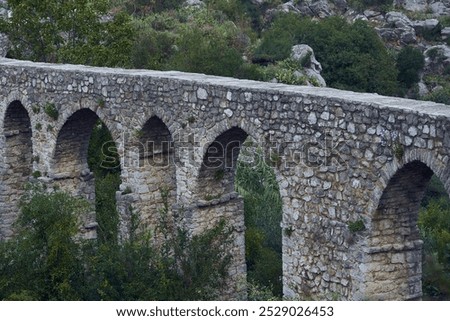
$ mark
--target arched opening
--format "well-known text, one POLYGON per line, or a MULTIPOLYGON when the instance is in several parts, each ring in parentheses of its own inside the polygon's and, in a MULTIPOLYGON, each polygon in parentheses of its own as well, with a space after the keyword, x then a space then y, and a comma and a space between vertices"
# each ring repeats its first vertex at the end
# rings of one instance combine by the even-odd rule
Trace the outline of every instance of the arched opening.
POLYGON ((16 221, 18 214, 17 204, 24 191, 24 186, 32 173, 32 135, 31 122, 28 113, 20 101, 13 101, 8 107, 5 114, 4 123, 4 142, 5 142, 3 154, 4 164, 2 179, 1 207, 1 218, 0 239, 8 238, 13 235, 12 225, 16 221))
POLYGON ((237 127, 233 127, 220 135, 208 146, 202 162, 198 180, 198 194, 203 198, 207 200, 221 197, 234 191, 234 179, 240 151, 242 146, 248 135, 245 131, 237 127))
MULTIPOLYGON (((261 147, 256 145, 249 137, 243 145, 238 161, 235 182, 237 192, 243 197, 244 203, 246 256, 247 276, 247 282, 266 295, 270 294, 278 298, 282 298, 282 230, 280 226, 282 219, 282 201, 276 176, 273 168, 268 162, 261 147)), ((270 298, 256 293, 255 298, 249 298, 261 300, 270 298)))
POLYGON ((98 231, 99 241, 115 241, 118 233, 118 217, 116 206, 115 193, 118 189, 120 184, 120 164, 115 144, 107 127, 94 112, 89 109, 82 109, 77 111, 66 120, 58 135, 54 155, 52 175, 54 179, 53 183, 71 194, 84 197, 94 205, 96 210, 86 214, 82 219, 82 227, 81 231, 88 239, 95 236, 91 233, 98 231))
POLYGON ((422 242, 418 224, 418 218, 421 202, 424 196, 428 183, 433 175, 433 171, 426 165, 419 161, 412 161, 398 170, 390 180, 382 195, 371 223, 371 232, 370 236, 366 280, 366 291, 368 299, 385 300, 413 300, 422 298, 422 242))
MULTIPOLYGON (((238 127, 232 127, 221 134, 207 147, 199 173, 197 188, 197 194, 200 200, 199 213, 194 228, 211 228, 219 219, 223 219, 233 227, 233 243, 231 253, 233 258, 230 271, 230 283, 242 281, 242 277, 247 272, 247 280, 254 289, 264 289, 265 295, 272 290, 275 295, 281 295, 282 290, 281 277, 282 270, 281 255, 281 200, 277 182, 272 168, 265 162, 264 152, 261 147, 256 145, 244 130, 238 127)), ((235 289, 230 285, 229 290, 235 289)))
POLYGON ((139 163, 136 169, 135 177, 134 190, 139 196, 139 202, 138 209, 143 226, 152 227, 156 227, 159 223, 161 212, 165 212, 167 220, 172 220, 171 215, 171 205, 176 203, 176 172, 174 156, 174 145, 172 135, 165 123, 156 116, 152 116, 144 125, 141 130, 137 132, 138 139, 139 159, 139 163))

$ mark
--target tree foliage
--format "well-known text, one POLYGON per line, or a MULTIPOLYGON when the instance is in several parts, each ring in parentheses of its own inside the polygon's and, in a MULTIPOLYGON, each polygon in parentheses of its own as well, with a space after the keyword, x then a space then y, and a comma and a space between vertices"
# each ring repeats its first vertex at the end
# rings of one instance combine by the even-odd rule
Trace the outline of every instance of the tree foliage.
POLYGON ((244 200, 245 223, 247 228, 246 233, 246 257, 248 272, 248 278, 250 282, 270 288, 276 296, 282 296, 281 273, 282 268, 281 255, 282 248, 281 241, 281 230, 280 226, 282 209, 282 205, 277 182, 273 170, 266 162, 261 151, 256 149, 248 142, 248 146, 241 151, 240 161, 237 168, 236 179, 235 177, 237 191, 243 196, 244 200))
POLYGON ((307 44, 312 47, 315 53, 317 60, 321 62, 323 69, 322 74, 329 86, 336 88, 392 95, 398 92, 396 80, 397 76, 394 59, 389 55, 383 44, 375 32, 366 22, 358 20, 354 23, 350 24, 340 17, 331 17, 316 22, 309 19, 302 19, 292 14, 282 14, 274 22, 270 29, 264 33, 260 45, 255 49, 254 62, 272 62, 287 59, 294 44, 307 44))
POLYGON ((80 293, 84 286, 80 248, 74 239, 79 227, 78 217, 88 210, 88 206, 86 202, 80 199, 69 197, 63 192, 58 191, 50 195, 44 193, 41 188, 32 188, 22 201, 21 214, 17 223, 17 236, 12 240, 1 243, 0 252, 0 299, 61 300, 81 300, 80 293))
POLYGON ((397 59, 397 68, 399 72, 398 77, 399 81, 404 87, 409 88, 420 80, 420 72, 423 68, 425 64, 425 59, 421 51, 415 48, 410 46, 406 46, 400 50, 397 59))
POLYGON ((11 42, 10 56, 14 58, 46 62, 71 63, 104 66, 120 66, 125 67, 130 66, 130 54, 134 33, 129 16, 123 13, 119 13, 110 18, 108 14, 108 0, 71 0, 67 1, 57 0, 42 0, 38 1, 26 0, 12 0, 7 2, 12 12, 12 17, 8 20, 0 20, 0 30, 8 35, 11 42))
MULTIPOLYGON (((229 233, 223 221, 206 232, 192 237, 183 229, 165 231, 170 237, 162 244, 155 241, 152 234, 145 232, 139 232, 139 220, 135 214, 135 225, 130 238, 122 243, 108 242, 83 241, 77 239, 80 215, 89 208, 86 202, 60 191, 49 193, 41 189, 33 189, 23 200, 17 228, 19 233, 13 239, 0 243, 0 300, 10 299, 15 300, 203 300, 216 298, 226 279, 229 258, 224 249, 229 241, 229 233)), ((160 228, 164 229, 164 223, 160 228)))

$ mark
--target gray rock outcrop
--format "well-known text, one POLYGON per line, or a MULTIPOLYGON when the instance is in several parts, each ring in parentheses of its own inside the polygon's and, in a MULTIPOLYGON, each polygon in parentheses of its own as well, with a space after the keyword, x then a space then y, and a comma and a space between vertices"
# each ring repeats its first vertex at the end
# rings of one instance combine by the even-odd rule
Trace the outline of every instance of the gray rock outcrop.
POLYGON ((186 7, 201 7, 205 6, 205 3, 203 1, 199 0, 186 0, 183 5, 186 7))
POLYGON ((313 49, 309 46, 305 44, 300 44, 292 47, 291 55, 291 59, 295 60, 301 63, 304 68, 295 72, 297 77, 305 77, 307 80, 307 85, 315 85, 321 87, 326 87, 326 83, 324 79, 321 75, 322 67, 315 57, 313 49))

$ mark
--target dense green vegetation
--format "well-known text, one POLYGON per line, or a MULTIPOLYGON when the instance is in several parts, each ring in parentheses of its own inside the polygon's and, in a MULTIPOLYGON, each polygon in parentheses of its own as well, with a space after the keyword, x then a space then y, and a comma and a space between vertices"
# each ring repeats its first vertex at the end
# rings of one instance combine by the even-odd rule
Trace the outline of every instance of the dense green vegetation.
POLYGON ((27 0, 12 0, 7 2, 13 12, 11 20, 7 22, 0 19, 0 30, 8 34, 12 44, 10 54, 14 58, 48 62, 75 63, 103 66, 119 66, 130 67, 130 49, 132 45, 134 32, 132 28, 130 16, 123 13, 118 13, 111 19, 107 21, 102 21, 109 9, 109 1, 105 0, 90 1, 86 0, 72 0, 68 1, 50 0, 39 1, 27 0))
POLYGON ((444 187, 437 177, 433 176, 423 200, 418 223, 424 243, 423 258, 423 291, 426 299, 447 300, 450 298, 450 199, 444 187))
POLYGON ((292 14, 288 15, 280 15, 263 35, 260 44, 256 49, 254 59, 258 61, 272 62, 289 58, 291 47, 296 44, 305 43, 313 48, 318 61, 322 64, 323 70, 322 74, 329 86, 337 88, 369 92, 376 92, 391 95, 396 94, 398 90, 396 81, 397 73, 395 66, 395 61, 388 53, 382 42, 374 31, 367 23, 360 21, 350 24, 340 17, 332 17, 315 22, 308 18, 300 19, 297 15, 292 14))
MULTIPOLYGON (((281 236, 281 229, 280 225, 281 221, 282 205, 277 182, 273 170, 266 162, 261 152, 257 150, 253 147, 248 150, 244 148, 242 152, 241 160, 238 164, 235 182, 237 191, 244 197, 244 206, 246 229, 246 257, 248 272, 248 280, 250 283, 270 289, 274 295, 281 297, 282 293, 282 285, 281 281, 282 267, 281 255, 282 251, 281 236)), ((251 143, 247 143, 247 148, 251 147, 251 143)))
POLYGON ((159 227, 167 236, 163 244, 154 243, 153 235, 148 232, 138 232, 139 220, 136 214, 130 238, 120 243, 99 241, 85 241, 77 239, 79 222, 77 218, 90 208, 86 201, 71 196, 61 191, 49 193, 36 186, 22 199, 21 212, 17 225, 17 236, 10 240, 0 243, 0 300, 204 300, 216 298, 225 279, 229 258, 223 249, 229 242, 229 233, 224 223, 220 223, 216 227, 197 236, 189 237, 185 230, 172 231, 164 229, 164 221, 159 227))
MULTIPOLYGON (((397 54, 388 51, 371 27, 364 20, 351 23, 337 16, 316 21, 292 14, 279 14, 266 21, 263 17, 264 10, 280 4, 280 0, 265 1, 263 6, 256 6, 249 0, 205 0, 206 6, 202 8, 183 8, 181 0, 42 0, 8 0, 13 15, 11 21, 0 20, 0 31, 7 33, 12 43, 9 57, 38 61, 163 70, 178 70, 268 81, 272 80, 292 84, 304 84, 305 80, 293 75, 304 65, 289 58, 292 45, 305 43, 312 47, 323 68, 322 75, 330 87, 391 95, 403 95, 414 88, 424 64, 424 56, 416 49, 407 46, 397 54)), ((152 236, 135 232, 128 241, 120 243, 117 237, 119 219, 115 203, 115 194, 120 184, 120 170, 114 146, 107 128, 100 121, 94 128, 91 138, 88 163, 96 178, 96 212, 99 225, 97 241, 83 242, 75 239, 77 228, 76 218, 88 205, 61 192, 50 194, 35 189, 23 200, 17 238, 0 245, 0 299, 76 300, 81 299, 128 300, 179 299, 214 299, 229 259, 208 244, 227 243, 227 229, 222 225, 191 240, 183 230, 169 233, 171 241, 164 247, 155 247, 151 242, 152 236)), ((274 173, 256 152, 252 163, 241 161, 237 170, 236 187, 245 200, 246 246, 250 297, 265 298, 281 295, 281 202, 274 173)), ((434 178, 423 202, 419 222, 424 242, 424 293, 431 298, 448 298, 450 294, 450 202, 443 196, 447 194, 434 178)), ((441 77, 429 77, 426 81, 443 87, 424 98, 450 104, 449 69, 441 77)), ((371 6, 388 9, 390 2, 385 0, 353 0, 349 3, 356 8, 371 6)), ((434 34, 424 36, 432 39, 434 34)))

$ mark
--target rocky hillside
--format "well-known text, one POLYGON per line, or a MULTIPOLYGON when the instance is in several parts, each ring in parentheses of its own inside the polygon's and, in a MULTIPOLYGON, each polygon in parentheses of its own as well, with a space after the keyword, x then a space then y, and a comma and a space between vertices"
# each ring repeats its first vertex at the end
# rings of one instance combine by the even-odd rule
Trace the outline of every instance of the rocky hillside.
MULTIPOLYGON (((277 0, 217 0, 153 1, 151 5, 134 0, 114 0, 112 12, 126 11, 133 16, 133 22, 138 34, 135 38, 133 62, 125 67, 159 69, 176 69, 271 81, 320 86, 328 85, 339 88, 363 91, 367 90, 388 94, 404 95, 413 98, 423 97, 450 104, 450 0, 293 0, 289 1, 277 0), (377 34, 395 62, 404 48, 411 47, 417 51, 405 56, 406 66, 401 80, 408 85, 397 93, 393 90, 377 90, 376 86, 356 86, 348 85, 349 79, 344 81, 344 85, 338 80, 329 79, 330 67, 327 61, 323 61, 324 53, 316 52, 324 49, 316 44, 306 43, 303 36, 287 50, 282 58, 265 60, 264 56, 258 55, 266 33, 270 29, 281 13, 290 13, 302 18, 308 17, 316 21, 323 21, 330 17, 339 16, 351 23, 361 20, 366 22, 377 34), (203 64, 193 61, 208 53, 214 56, 213 52, 199 52, 197 57, 182 56, 178 51, 183 47, 200 50, 203 44, 189 45, 188 36, 193 37, 191 43, 210 36, 219 37, 222 33, 222 39, 211 39, 218 43, 227 42, 221 52, 218 48, 216 54, 223 54, 235 63, 234 67, 200 66, 203 64), (408 68, 408 64, 417 65, 418 80, 408 68), (204 14, 204 10, 219 11, 223 14, 204 14), (178 12, 184 8, 192 8, 189 14, 178 12), (422 56, 423 64, 415 56, 418 51, 422 56), (251 20, 251 31, 249 31, 246 20, 251 20), (192 59, 181 65, 180 59, 192 59), (177 14, 165 13, 176 10, 177 14), (227 50, 235 50, 226 54, 227 50), (408 81, 408 74, 412 75, 408 81), (190 35, 188 29, 192 29, 190 35)), ((0 18, 11 16, 6 0, 0 0, 0 18)), ((0 33, 0 56, 6 56, 8 40, 0 33)), ((354 59, 361 52, 356 51, 352 53, 354 59)), ((347 43, 347 49, 353 45, 347 43)), ((355 66, 356 70, 364 67, 355 66)))
POLYGON ((251 0, 253 4, 266 8, 264 12, 264 20, 269 21, 277 12, 288 12, 295 13, 301 16, 308 16, 314 19, 322 19, 332 16, 343 16, 349 21, 353 22, 359 19, 366 21, 371 25, 381 38, 387 47, 396 53, 406 46, 411 46, 418 49, 424 54, 425 62, 418 85, 406 94, 414 98, 433 95, 433 93, 438 93, 449 86, 450 66, 450 0, 396 0, 392 1, 374 0, 293 0, 275 5, 277 1, 261 0, 251 0))

